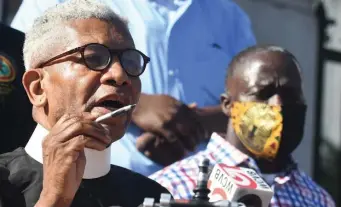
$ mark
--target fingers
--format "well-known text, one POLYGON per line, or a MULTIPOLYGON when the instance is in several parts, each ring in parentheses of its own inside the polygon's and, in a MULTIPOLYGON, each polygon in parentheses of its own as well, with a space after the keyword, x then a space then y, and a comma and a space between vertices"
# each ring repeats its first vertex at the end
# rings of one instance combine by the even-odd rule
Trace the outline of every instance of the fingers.
MULTIPOLYGON (((67 144, 68 146, 68 150, 66 151, 80 151, 84 149, 85 147, 88 148, 97 150, 101 151, 103 150, 111 143, 110 138, 105 135, 105 132, 86 126, 84 132, 83 132, 85 135, 72 136, 68 136, 70 139, 65 142, 61 142, 65 140, 65 137, 60 137, 54 136, 48 137, 51 139, 47 139, 43 141, 43 149, 49 150, 47 149, 51 148, 57 148, 63 144, 67 144)), ((82 133, 82 131, 78 132, 82 133)))
POLYGON ((189 136, 185 136, 181 135, 177 130, 170 131, 172 130, 166 128, 162 128, 160 129, 159 130, 160 134, 157 134, 157 137, 162 137, 163 142, 167 142, 170 146, 172 143, 172 150, 174 150, 176 154, 181 154, 181 157, 187 151, 193 151, 196 147, 197 143, 194 141, 193 142, 193 137, 189 136))
POLYGON ((171 164, 177 161, 183 159, 186 154, 186 150, 183 144, 178 140, 172 141, 174 142, 169 142, 163 138, 159 137, 155 135, 151 138, 153 134, 148 134, 150 135, 142 135, 140 138, 139 142, 145 141, 150 143, 140 144, 145 146, 145 149, 139 148, 140 152, 144 154, 147 157, 155 162, 164 166, 170 165, 171 164))
POLYGON ((55 125, 60 125, 67 122, 68 121, 76 121, 78 120, 74 120, 78 118, 79 119, 81 118, 87 120, 94 120, 97 118, 90 113, 84 112, 83 113, 75 114, 71 114, 67 113, 65 114, 60 118, 59 119, 55 125))
POLYGON ((192 121, 192 126, 189 128, 191 129, 191 133, 194 137, 197 143, 200 143, 203 138, 205 138, 205 127, 202 123, 199 116, 195 110, 188 110, 188 113, 184 116, 189 116, 192 121))
POLYGON ((145 155, 154 161, 164 166, 167 166, 171 164, 184 158, 186 154, 186 150, 184 146, 180 140, 177 140, 171 143, 167 142, 162 142, 161 140, 163 139, 160 139, 160 141, 156 143, 156 146, 147 150, 145 153, 145 155))
MULTIPOLYGON (((45 142, 43 147, 44 153, 44 157, 48 159, 54 159, 59 156, 59 159, 65 159, 65 162, 70 164, 81 158, 82 158, 83 152, 85 147, 101 151, 105 149, 107 145, 91 137, 81 135, 71 139, 64 143, 57 144, 52 142, 45 142)), ((84 162, 85 164, 85 159, 84 162)))
MULTIPOLYGON (((84 141, 87 141, 89 145, 95 141, 96 141, 103 144, 107 146, 112 142, 111 138, 105 128, 98 124, 94 122, 90 121, 83 121, 85 122, 81 122, 75 123, 65 130, 65 137, 72 137, 80 136, 84 138, 84 141), (88 139, 86 138, 91 138, 92 139, 88 139)), ((65 140, 65 138, 64 139, 61 140, 65 140)))
POLYGON ((146 132, 137 138, 136 143, 136 148, 141 152, 143 152, 147 150, 148 149, 152 148, 156 140, 156 136, 152 133, 148 132, 146 132))
POLYGON ((203 127, 196 113, 185 105, 182 105, 178 112, 175 116, 174 119, 167 123, 165 123, 162 130, 160 130, 162 135, 170 141, 172 135, 174 135, 181 140, 183 144, 188 150, 193 151, 203 138, 205 132, 203 127))
MULTIPOLYGON (((107 145, 111 143, 112 141, 107 130, 100 124, 93 121, 93 117, 86 114, 79 115, 67 116, 61 118, 57 123, 52 129, 47 137, 44 141, 47 142, 51 140, 55 143, 62 143, 67 141, 75 137, 82 135, 93 138, 102 143, 107 145)), ((92 145, 90 141, 90 146, 92 145)))
POLYGON ((82 151, 85 147, 87 148, 94 149, 100 151, 104 150, 108 145, 108 144, 102 142, 95 138, 90 136, 80 135, 70 140, 68 143, 69 150, 73 150, 82 151))
POLYGON ((43 150, 45 155, 54 157, 59 154, 61 157, 65 156, 65 162, 73 162, 79 158, 79 153, 83 153, 84 147, 88 148, 101 151, 105 149, 112 141, 110 136, 106 129, 99 124, 93 121, 97 117, 94 117, 89 114, 84 113, 77 115, 65 115, 59 119, 57 123, 54 125, 49 134, 43 141, 43 150))
POLYGON ((194 151, 198 142, 196 137, 197 135, 195 132, 195 127, 194 125, 190 123, 186 124, 179 123, 175 123, 176 131, 175 133, 176 135, 187 149, 191 151, 194 151))
POLYGON ((168 152, 170 152, 170 156, 166 157, 171 160, 170 161, 169 165, 176 161, 183 159, 185 156, 187 151, 184 145, 180 140, 176 140, 176 141, 169 144, 169 145, 166 143, 162 143, 160 148, 158 149, 163 150, 165 150, 165 148, 168 148, 168 152))
POLYGON ((106 129, 94 121, 95 117, 88 113, 81 113, 83 114, 69 115, 65 115, 60 118, 50 131, 43 141, 43 155, 44 181, 44 189, 51 189, 64 197, 62 198, 72 199, 80 184, 85 168, 86 160, 84 152, 84 148, 90 148, 96 150, 102 151, 112 142, 106 129))

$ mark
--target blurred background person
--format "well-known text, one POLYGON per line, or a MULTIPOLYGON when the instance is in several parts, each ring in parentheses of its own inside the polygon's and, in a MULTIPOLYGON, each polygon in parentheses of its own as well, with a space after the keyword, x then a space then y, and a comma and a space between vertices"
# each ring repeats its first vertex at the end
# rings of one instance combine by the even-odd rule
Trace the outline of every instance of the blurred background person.
POLYGON ((305 99, 302 88, 302 81, 299 64, 294 56, 289 52, 277 46, 271 45, 267 46, 257 46, 246 49, 233 59, 229 68, 225 86, 227 91, 221 96, 221 107, 225 114, 230 118, 225 135, 221 136, 216 133, 213 134, 205 151, 201 151, 195 155, 175 163, 156 173, 150 177, 166 187, 176 199, 190 199, 198 176, 198 164, 205 158, 209 159, 211 165, 222 163, 226 165, 251 168, 257 171, 266 181, 270 185, 274 192, 271 202, 271 206, 304 206, 335 207, 334 202, 330 195, 301 170, 291 154, 301 142, 303 137, 306 108, 305 99))
MULTIPOLYGON (((219 106, 219 97, 224 90, 223 86, 226 68, 231 58, 244 48, 255 44, 255 40, 248 17, 232 0, 202 0, 196 1, 184 0, 102 0, 117 13, 127 19, 136 46, 152 59, 141 78, 142 84, 142 93, 139 103, 134 112, 132 122, 125 137, 112 145, 112 163, 133 170, 142 174, 148 175, 196 151, 200 151, 207 143, 207 139, 212 131, 224 132, 227 120, 219 106)), ((21 5, 12 23, 12 27, 25 32, 32 23, 34 18, 40 15, 47 8, 65 0, 24 0, 21 5)))

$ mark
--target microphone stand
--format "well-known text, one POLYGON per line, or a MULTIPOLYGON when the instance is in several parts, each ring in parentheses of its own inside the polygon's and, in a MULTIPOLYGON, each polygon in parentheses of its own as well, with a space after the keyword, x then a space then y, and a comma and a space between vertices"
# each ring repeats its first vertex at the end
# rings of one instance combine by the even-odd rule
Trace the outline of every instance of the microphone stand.
POLYGON ((209 160, 205 158, 200 162, 199 167, 199 175, 197 181, 197 185, 193 191, 195 196, 190 200, 183 201, 177 200, 173 200, 170 194, 161 194, 159 203, 156 203, 154 198, 145 198, 143 203, 138 207, 247 207, 243 203, 237 202, 225 201, 209 202, 209 195, 210 191, 207 187, 207 183, 209 175, 209 164, 210 164, 209 160))

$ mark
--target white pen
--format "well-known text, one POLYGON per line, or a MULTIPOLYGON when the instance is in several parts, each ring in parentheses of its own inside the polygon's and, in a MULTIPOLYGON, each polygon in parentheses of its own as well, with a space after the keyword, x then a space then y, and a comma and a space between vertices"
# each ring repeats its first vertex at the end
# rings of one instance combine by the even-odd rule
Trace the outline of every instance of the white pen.
POLYGON ((124 113, 126 113, 135 108, 136 104, 131 104, 133 105, 128 105, 118 109, 114 111, 101 116, 96 119, 95 122, 100 122, 109 118, 114 117, 115 117, 124 113))

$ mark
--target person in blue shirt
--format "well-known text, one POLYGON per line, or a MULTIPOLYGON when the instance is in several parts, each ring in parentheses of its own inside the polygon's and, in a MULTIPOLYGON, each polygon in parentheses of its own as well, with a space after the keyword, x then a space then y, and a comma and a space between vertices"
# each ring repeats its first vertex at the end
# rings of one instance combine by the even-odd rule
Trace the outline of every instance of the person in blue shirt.
MULTIPOLYGON (((152 59, 141 77, 142 85, 142 91, 139 103, 134 112, 132 121, 124 137, 112 145, 112 163, 135 171, 147 176, 174 162, 201 150, 206 145, 212 131, 224 133, 227 120, 219 108, 220 94, 224 92, 225 69, 233 57, 242 50, 256 43, 248 16, 232 0, 100 0, 112 8, 114 12, 124 17, 128 22, 129 28, 137 48, 138 48, 152 59)), ((33 19, 40 15, 48 8, 66 0, 24 0, 13 21, 11 26, 24 32, 32 25, 33 19)))

